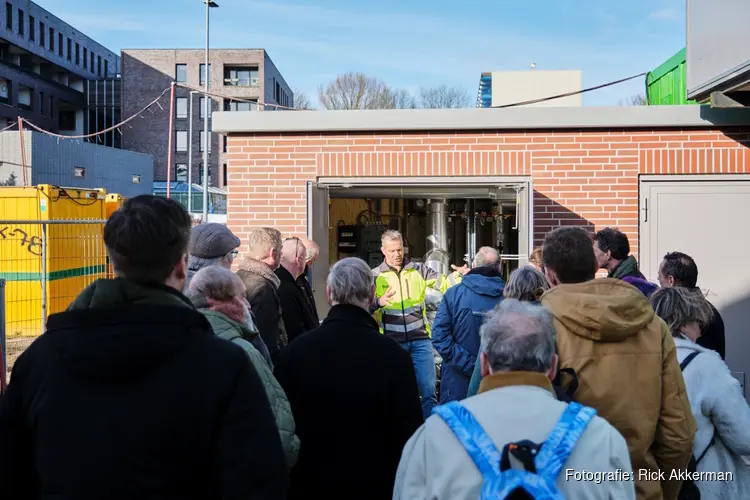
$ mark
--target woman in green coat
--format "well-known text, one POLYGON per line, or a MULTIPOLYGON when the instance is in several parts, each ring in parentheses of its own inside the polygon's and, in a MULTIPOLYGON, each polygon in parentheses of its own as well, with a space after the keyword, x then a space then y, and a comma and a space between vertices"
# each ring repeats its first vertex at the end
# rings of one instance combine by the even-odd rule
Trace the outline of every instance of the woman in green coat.
POLYGON ((272 408, 290 469, 296 464, 301 442, 295 433, 295 425, 289 401, 284 391, 275 378, 269 365, 259 351, 248 341, 258 335, 257 330, 253 331, 245 324, 250 315, 248 307, 244 300, 244 285, 240 279, 228 269, 217 266, 211 266, 202 269, 196 273, 191 281, 187 295, 194 305, 208 320, 216 335, 239 346, 246 352, 262 381, 272 408))

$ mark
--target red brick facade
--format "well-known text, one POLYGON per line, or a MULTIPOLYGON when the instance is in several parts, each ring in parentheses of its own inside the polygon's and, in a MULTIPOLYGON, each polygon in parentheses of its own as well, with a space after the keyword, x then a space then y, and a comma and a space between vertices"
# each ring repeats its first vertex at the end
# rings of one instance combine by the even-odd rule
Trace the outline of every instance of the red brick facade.
POLYGON ((633 253, 637 253, 638 231, 638 174, 696 174, 747 173, 750 166, 747 145, 750 135, 746 131, 691 130, 618 131, 517 132, 392 133, 249 135, 232 135, 228 142, 229 180, 228 224, 242 240, 252 226, 275 226, 286 235, 303 235, 306 231, 306 182, 321 176, 351 177, 376 176, 532 176, 534 191, 534 236, 538 245, 547 232, 561 225, 584 225, 592 229, 615 225, 629 235, 633 253))

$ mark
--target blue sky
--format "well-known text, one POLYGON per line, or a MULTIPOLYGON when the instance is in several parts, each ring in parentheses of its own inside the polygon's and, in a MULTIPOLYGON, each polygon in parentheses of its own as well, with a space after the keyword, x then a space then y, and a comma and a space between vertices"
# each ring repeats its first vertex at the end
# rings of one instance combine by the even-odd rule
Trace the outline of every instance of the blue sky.
MULTIPOLYGON (((358 71, 382 78, 392 86, 411 89, 441 84, 463 87, 475 97, 481 71, 522 70, 535 62, 538 69, 581 69, 585 88, 653 69, 685 45, 685 0, 381 0, 377 2, 333 0, 216 0, 221 6, 211 14, 211 46, 215 48, 265 48, 293 89, 300 89, 316 100, 317 89, 341 72, 358 71)), ((205 15, 201 0, 36 0, 42 6, 114 51, 126 48, 202 48, 205 44, 205 15)), ((617 105, 619 101, 644 89, 642 79, 584 95, 584 105, 617 105)))

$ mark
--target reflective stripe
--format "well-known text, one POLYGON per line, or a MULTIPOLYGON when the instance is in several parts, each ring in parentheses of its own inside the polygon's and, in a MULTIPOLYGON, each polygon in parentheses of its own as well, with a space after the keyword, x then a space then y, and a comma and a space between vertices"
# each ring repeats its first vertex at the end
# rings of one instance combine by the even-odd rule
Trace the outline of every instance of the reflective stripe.
POLYGON ((424 320, 419 320, 412 323, 406 324, 408 325, 399 324, 385 323, 383 326, 386 331, 393 332, 410 332, 421 328, 425 326, 424 320))
POLYGON ((382 309, 385 315, 402 317, 413 314, 421 315, 423 311, 423 306, 416 306, 414 307, 406 308, 402 311, 401 309, 382 309))

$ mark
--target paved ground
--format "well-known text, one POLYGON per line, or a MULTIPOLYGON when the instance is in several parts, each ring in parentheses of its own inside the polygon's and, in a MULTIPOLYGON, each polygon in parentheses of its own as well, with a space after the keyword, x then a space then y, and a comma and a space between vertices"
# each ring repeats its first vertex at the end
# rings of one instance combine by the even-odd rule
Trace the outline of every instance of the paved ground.
POLYGON ((7 365, 8 380, 9 380, 11 371, 16 360, 28 347, 36 337, 6 337, 7 355, 7 365))

